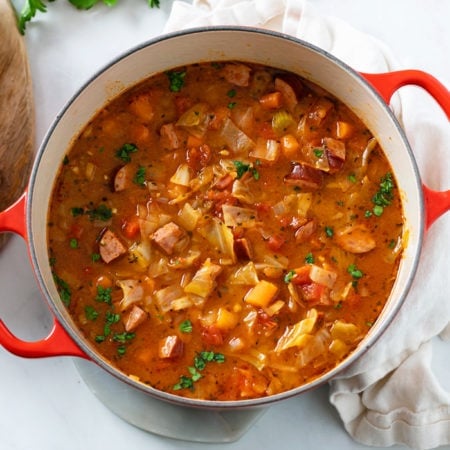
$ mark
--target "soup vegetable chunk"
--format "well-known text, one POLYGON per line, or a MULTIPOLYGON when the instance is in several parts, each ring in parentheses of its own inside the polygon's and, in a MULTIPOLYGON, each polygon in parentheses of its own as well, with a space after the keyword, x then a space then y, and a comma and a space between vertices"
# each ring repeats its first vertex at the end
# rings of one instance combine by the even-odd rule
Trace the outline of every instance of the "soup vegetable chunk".
POLYGON ((318 86, 294 74, 264 66, 231 61, 192 65, 157 74, 118 96, 97 113, 68 150, 54 186, 48 218, 49 256, 57 289, 76 324, 95 349, 125 374, 157 389, 181 396, 211 400, 235 400, 262 397, 293 389, 329 371, 352 352, 376 320, 386 302, 395 279, 402 250, 403 217, 399 193, 387 159, 373 136, 349 108, 318 86))

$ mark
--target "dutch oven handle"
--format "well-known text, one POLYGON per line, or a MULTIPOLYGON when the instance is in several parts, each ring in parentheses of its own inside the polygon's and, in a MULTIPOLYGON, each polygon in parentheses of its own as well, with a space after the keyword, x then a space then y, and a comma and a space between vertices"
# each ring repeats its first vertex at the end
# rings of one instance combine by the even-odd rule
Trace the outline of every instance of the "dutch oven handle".
MULTIPOLYGON (((32 358, 56 356, 75 356, 88 358, 84 352, 77 346, 59 322, 54 318, 53 326, 48 336, 41 340, 33 342, 24 341, 14 336, 0 317, 0 344, 7 350, 15 355, 28 358, 32 358)), ((27 192, 24 192, 20 198, 11 206, 0 214, 0 232, 11 232, 19 235, 27 242, 26 211, 27 192)))
MULTIPOLYGON (((387 104, 396 90, 405 85, 415 85, 424 88, 437 102, 441 107, 450 121, 450 93, 448 89, 434 77, 427 73, 419 70, 403 70, 386 73, 374 74, 360 73, 378 92, 387 104)), ((433 222, 446 212, 450 210, 450 190, 444 191, 435 191, 422 184, 425 199, 426 211, 426 226, 427 230, 431 226, 433 222)))

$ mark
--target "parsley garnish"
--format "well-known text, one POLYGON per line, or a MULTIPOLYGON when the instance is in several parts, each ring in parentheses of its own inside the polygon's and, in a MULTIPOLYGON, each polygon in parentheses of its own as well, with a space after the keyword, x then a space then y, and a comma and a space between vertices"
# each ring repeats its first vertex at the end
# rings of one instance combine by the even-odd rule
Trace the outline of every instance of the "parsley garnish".
POLYGON ((66 307, 70 306, 71 295, 71 291, 69 285, 62 279, 55 274, 53 274, 53 277, 62 302, 63 302, 66 307))
POLYGON ((315 148, 313 151, 315 155, 317 158, 321 158, 323 156, 324 152, 325 151, 321 148, 315 148))
POLYGON ((293 270, 290 270, 290 271, 286 273, 284 277, 284 281, 286 284, 290 283, 296 274, 297 273, 293 270))
POLYGON ((97 285, 97 294, 95 298, 96 301, 99 302, 105 303, 109 305, 113 304, 112 303, 112 299, 111 296, 112 288, 105 288, 99 285, 98 287, 97 285))
POLYGON ((118 342, 123 344, 130 340, 131 340, 135 337, 135 333, 125 332, 121 333, 114 333, 113 338, 114 341, 118 342))
POLYGON ((134 183, 140 186, 143 186, 145 183, 146 170, 145 167, 141 166, 140 166, 136 172, 134 177, 133 180, 134 183))
POLYGON ((382 215, 384 208, 390 205, 393 199, 393 194, 394 184, 391 173, 387 173, 381 178, 380 182, 379 189, 376 193, 372 198, 372 201, 375 205, 372 210, 373 214, 378 217, 382 215))
POLYGON ((202 372, 207 364, 211 362, 221 363, 225 362, 225 356, 220 353, 216 353, 212 351, 202 351, 195 356, 194 361, 194 365, 188 367, 189 376, 181 375, 178 382, 173 387, 174 390, 189 389, 193 390, 195 382, 202 378, 201 370, 202 372))
POLYGON ((186 73, 186 71, 168 71, 166 73, 169 79, 169 87, 170 91, 175 92, 179 92, 184 85, 186 73))
POLYGON ((325 229, 325 233, 329 238, 333 237, 334 233, 334 232, 333 228, 329 226, 325 226, 324 231, 325 229))
POLYGON ((115 156, 122 160, 122 161, 127 163, 131 161, 131 157, 130 154, 138 151, 138 149, 136 145, 132 143, 126 143, 116 151, 115 156))
POLYGON ((193 328, 192 324, 190 320, 184 320, 179 326, 180 331, 183 333, 191 333, 193 329, 193 328))
POLYGON ((305 260, 305 262, 308 264, 313 264, 314 262, 314 257, 312 253, 310 252, 306 255, 305 260))
MULTIPOLYGON (((26 24, 32 20, 38 11, 44 13, 48 10, 46 4, 41 0, 26 0, 26 1, 22 9, 18 15, 18 27, 21 34, 25 34, 26 24)), ((114 6, 118 0, 68 0, 72 5, 78 9, 83 10, 88 10, 101 1, 108 6, 114 6)), ((146 0, 149 7, 152 8, 160 8, 160 0, 146 0)))
POLYGON ((355 264, 352 264, 348 266, 347 270, 348 272, 353 278, 358 279, 362 277, 363 275, 362 271, 357 268, 355 264))
POLYGON ((96 320, 99 314, 95 309, 95 308, 89 305, 88 304, 85 308, 85 317, 89 320, 96 320))
POLYGON ((97 208, 87 210, 86 213, 89 217, 91 221, 97 220, 104 221, 108 221, 112 216, 112 210, 109 208, 104 204, 100 204, 97 208))
POLYGON ((78 240, 76 238, 72 238, 71 240, 70 238, 69 244, 72 249, 77 249, 78 247, 78 240))
POLYGON ((260 175, 257 169, 250 164, 244 163, 242 161, 235 160, 233 163, 236 169, 237 177, 239 180, 246 172, 250 172, 255 180, 259 180, 260 176, 260 175))

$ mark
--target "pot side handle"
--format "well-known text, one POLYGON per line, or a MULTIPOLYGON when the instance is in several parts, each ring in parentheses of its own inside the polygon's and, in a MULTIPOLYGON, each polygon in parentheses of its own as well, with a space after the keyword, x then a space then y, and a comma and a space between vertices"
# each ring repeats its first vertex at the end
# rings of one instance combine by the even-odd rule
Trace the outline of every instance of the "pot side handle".
MULTIPOLYGON (((23 341, 12 334, 0 317, 0 345, 10 352, 18 356, 29 358, 47 357, 54 356, 76 356, 89 359, 85 353, 77 346, 59 322, 54 318, 53 327, 48 336, 41 340, 33 342, 23 341)), ((0 233, 7 232, 11 232, 19 235, 27 242, 26 212, 27 190, 22 195, 15 203, 5 210, 0 213, 0 233)))
MULTIPOLYGON (((443 84, 430 74, 419 70, 403 70, 386 73, 380 73, 374 74, 360 73, 375 89, 388 104, 395 90, 407 85, 415 85, 423 88, 434 98, 444 111, 450 121, 450 92, 443 84)), ((423 184, 423 189, 426 208, 426 227, 427 229, 442 215, 450 210, 450 190, 444 191, 436 191, 429 188, 423 184)))

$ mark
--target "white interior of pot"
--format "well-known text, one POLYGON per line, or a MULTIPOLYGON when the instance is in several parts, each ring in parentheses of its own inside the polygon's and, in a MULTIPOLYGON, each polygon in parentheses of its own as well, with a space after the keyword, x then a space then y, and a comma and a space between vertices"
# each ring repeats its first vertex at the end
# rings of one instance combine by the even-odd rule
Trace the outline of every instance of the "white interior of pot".
MULTIPOLYGON (((365 123, 376 137, 389 158, 402 195, 408 238, 398 277, 388 303, 381 316, 359 348, 342 364, 324 377, 289 393, 255 401, 223 402, 206 402, 186 401, 196 406, 204 406, 212 403, 216 406, 260 404, 298 393, 322 383, 351 362, 372 345, 396 313, 406 294, 416 267, 423 231, 423 211, 421 186, 415 163, 402 132, 386 106, 358 75, 323 52, 293 40, 270 33, 263 33, 248 29, 220 29, 195 30, 161 38, 119 59, 89 82, 68 105, 45 139, 34 168, 30 185, 30 200, 27 211, 32 259, 43 291, 52 301, 51 306, 60 321, 88 355, 114 375, 127 379, 102 360, 80 335, 59 299, 53 280, 48 260, 46 236, 46 214, 55 176, 66 152, 79 131, 102 106, 125 89, 153 74, 176 67, 202 61, 239 60, 269 65, 294 72, 318 84, 346 103, 365 123)), ((175 396, 161 394, 162 398, 173 400, 175 396)), ((154 395, 150 388, 139 386, 154 395)), ((138 387, 137 383, 129 379, 129 383, 138 387)))

